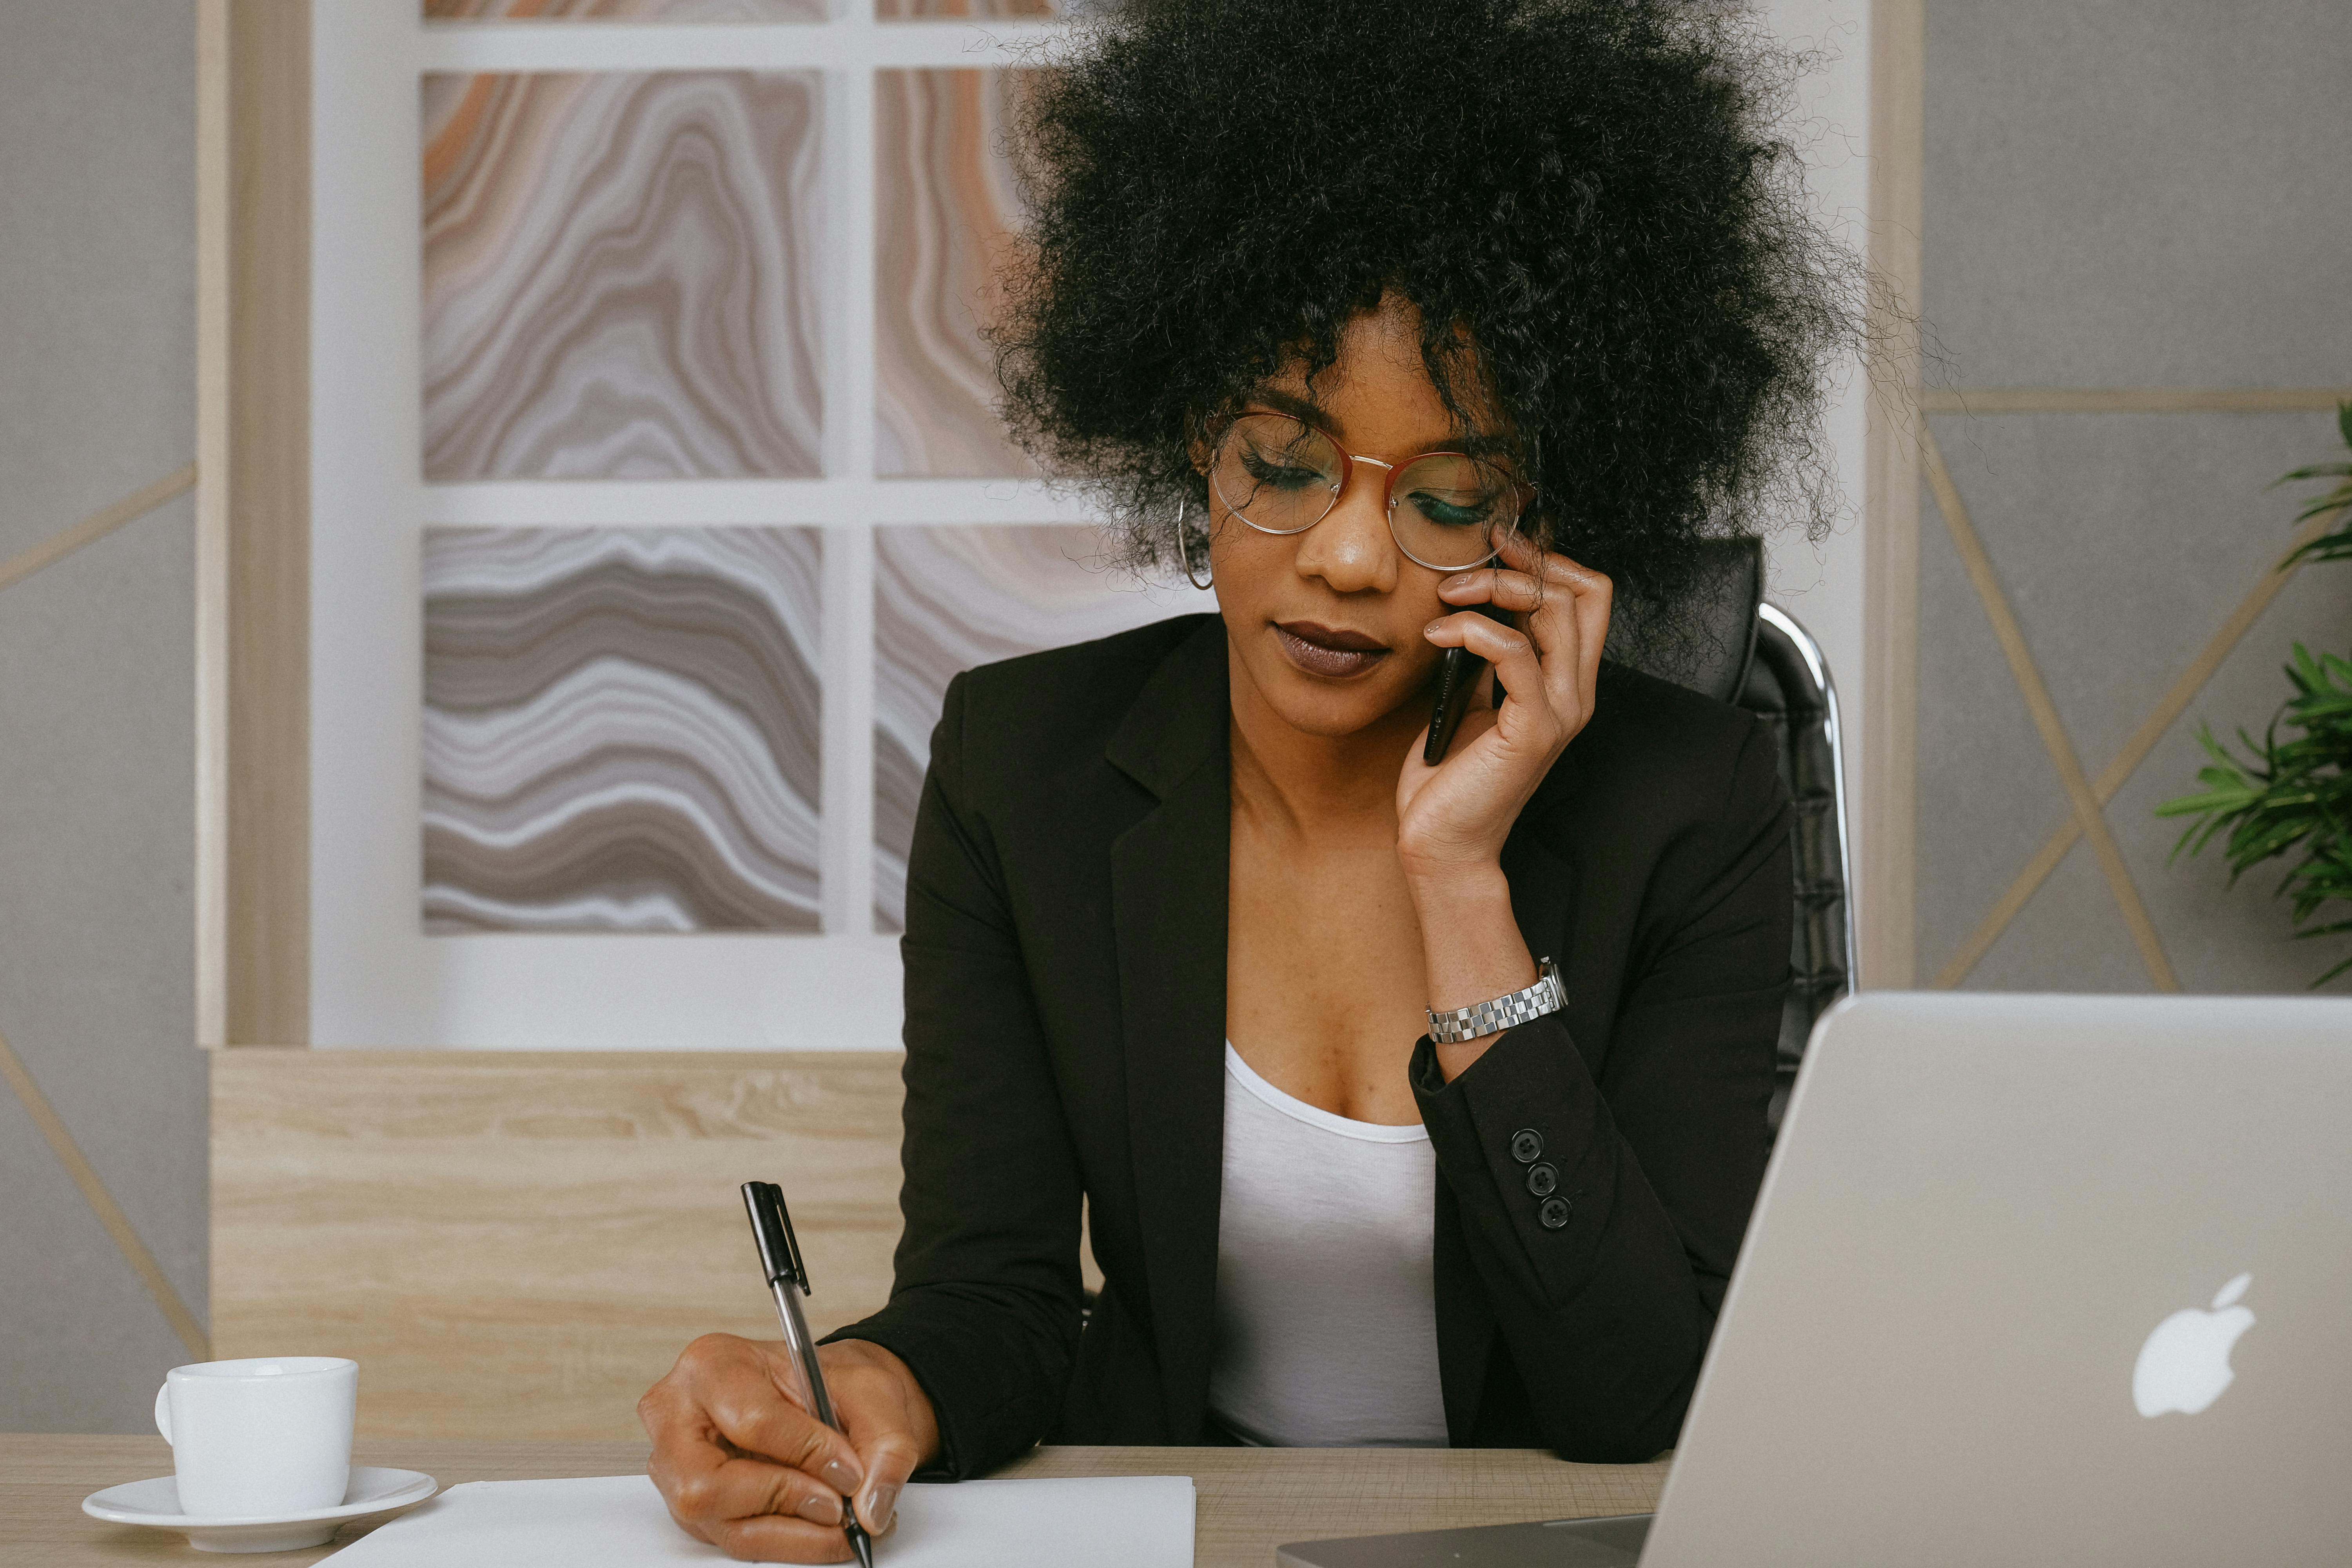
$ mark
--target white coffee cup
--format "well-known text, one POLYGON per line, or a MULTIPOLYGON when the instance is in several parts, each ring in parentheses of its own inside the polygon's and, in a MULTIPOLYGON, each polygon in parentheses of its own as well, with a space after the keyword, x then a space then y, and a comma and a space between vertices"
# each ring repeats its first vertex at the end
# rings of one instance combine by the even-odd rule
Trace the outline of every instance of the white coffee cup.
POLYGON ((193 1363, 172 1369, 156 1398, 153 1419, 173 1449, 180 1507, 189 1516, 262 1518, 339 1506, 348 1489, 357 1377, 356 1362, 331 1357, 276 1357, 193 1363))

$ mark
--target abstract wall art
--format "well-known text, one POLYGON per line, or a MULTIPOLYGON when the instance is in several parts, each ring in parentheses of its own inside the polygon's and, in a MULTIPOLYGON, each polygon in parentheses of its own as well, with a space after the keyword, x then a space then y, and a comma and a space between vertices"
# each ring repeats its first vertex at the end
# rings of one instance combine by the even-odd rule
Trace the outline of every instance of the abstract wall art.
POLYGON ((423 920, 425 931, 814 931, 818 927, 820 730, 819 629, 820 531, 802 528, 504 528, 430 529, 424 546, 423 920))
POLYGON ((826 16, 824 0, 423 0, 423 16, 428 20, 593 20, 645 23, 730 23, 823 22, 826 16))
POLYGON ((877 17, 886 20, 963 18, 1046 18, 1079 14, 1097 7, 1101 0, 875 0, 877 17))
POLYGON ((424 476, 430 480, 801 477, 817 474, 821 415, 817 257, 824 241, 819 184, 820 72, 429 75, 421 78, 424 117, 421 360, 424 476))
POLYGON ((1029 476, 1035 467, 1006 439, 994 409, 999 384, 982 330, 996 311, 998 268, 1008 259, 1022 208, 1006 145, 1013 115, 1034 72, 1000 69, 887 70, 876 74, 877 296, 876 300, 877 471, 883 477, 1029 476))
POLYGON ((974 665, 1112 635, 1176 615, 1216 609, 1212 593, 1145 581, 1104 561, 1101 534, 1086 526, 898 525, 875 529, 875 868, 877 931, 893 933, 903 927, 907 859, 934 727, 950 679, 974 665))

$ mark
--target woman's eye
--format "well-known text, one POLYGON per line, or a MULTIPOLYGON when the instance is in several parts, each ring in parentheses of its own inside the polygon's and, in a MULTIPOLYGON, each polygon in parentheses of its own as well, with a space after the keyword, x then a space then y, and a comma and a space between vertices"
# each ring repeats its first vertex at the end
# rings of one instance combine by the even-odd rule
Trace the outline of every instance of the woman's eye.
POLYGON ((1483 526, 1493 512, 1493 498, 1485 496, 1447 498, 1423 491, 1414 491, 1408 498, 1414 510, 1428 521, 1440 526, 1453 528, 1470 528, 1483 526))
POLYGON ((1273 455, 1253 451, 1243 454, 1243 466, 1254 480, 1261 485, 1282 489, 1301 489, 1328 485, 1328 481, 1314 468, 1282 461, 1273 455))

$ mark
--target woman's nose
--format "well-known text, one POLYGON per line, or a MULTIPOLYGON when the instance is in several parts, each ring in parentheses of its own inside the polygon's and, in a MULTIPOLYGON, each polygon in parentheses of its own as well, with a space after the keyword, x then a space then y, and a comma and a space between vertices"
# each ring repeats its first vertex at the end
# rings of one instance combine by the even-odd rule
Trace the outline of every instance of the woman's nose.
POLYGON ((1334 592, 1389 591, 1396 584, 1397 557, 1385 513, 1386 471, 1369 464, 1360 466, 1328 513, 1300 537, 1297 565, 1302 574, 1321 577, 1334 592))

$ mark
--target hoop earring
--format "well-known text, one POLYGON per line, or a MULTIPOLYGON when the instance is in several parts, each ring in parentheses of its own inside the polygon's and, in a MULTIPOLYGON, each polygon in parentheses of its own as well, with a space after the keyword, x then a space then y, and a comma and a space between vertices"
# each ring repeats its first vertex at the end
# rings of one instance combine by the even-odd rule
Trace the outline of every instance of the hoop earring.
POLYGON ((1180 498, 1180 509, 1177 522, 1177 530, 1180 558, 1187 580, 1197 589, 1209 592, 1213 587, 1213 578, 1204 581, 1194 575, 1187 537, 1184 531, 1183 522, 1187 503, 1185 500, 1180 498))

